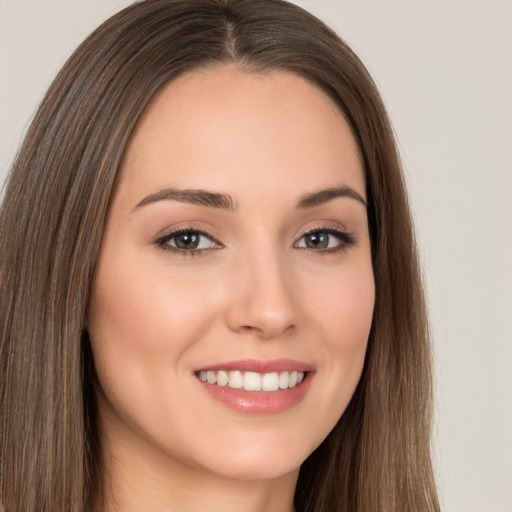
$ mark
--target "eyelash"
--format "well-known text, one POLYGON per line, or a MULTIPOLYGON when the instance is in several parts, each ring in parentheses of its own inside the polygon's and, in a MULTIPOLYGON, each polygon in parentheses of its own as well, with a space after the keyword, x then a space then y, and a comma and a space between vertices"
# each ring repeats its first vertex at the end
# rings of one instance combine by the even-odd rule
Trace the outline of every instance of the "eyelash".
POLYGON ((186 250, 171 246, 168 242, 174 238, 184 234, 196 234, 205 237, 211 241, 211 243, 218 246, 213 248, 221 248, 222 244, 209 234, 201 229, 190 227, 185 227, 174 230, 162 237, 161 237, 155 241, 155 245, 156 245, 163 250, 168 251, 183 257, 197 256, 203 253, 206 249, 198 249, 186 250))
POLYGON ((324 249, 304 248, 302 249, 307 250, 315 255, 321 256, 322 255, 338 253, 343 253, 356 244, 357 240, 353 233, 336 228, 332 226, 317 226, 303 233, 299 239, 294 245, 295 247, 298 242, 308 235, 319 234, 326 234, 335 237, 339 242, 333 247, 324 249))
MULTIPOLYGON (((211 249, 223 248, 222 244, 209 234, 201 229, 190 227, 184 227, 173 231, 159 238, 154 242, 160 249, 171 252, 183 257, 197 256, 202 254, 206 250, 211 249), (193 249, 189 250, 183 249, 169 245, 169 241, 183 234, 193 234, 208 238, 216 247, 205 249, 193 249)), ((309 235, 320 234, 326 234, 334 237, 339 241, 334 247, 322 249, 316 249, 309 247, 299 247, 316 255, 324 255, 344 252, 356 244, 357 240, 353 233, 329 226, 319 226, 304 232, 294 245, 295 248, 301 239, 309 235)))

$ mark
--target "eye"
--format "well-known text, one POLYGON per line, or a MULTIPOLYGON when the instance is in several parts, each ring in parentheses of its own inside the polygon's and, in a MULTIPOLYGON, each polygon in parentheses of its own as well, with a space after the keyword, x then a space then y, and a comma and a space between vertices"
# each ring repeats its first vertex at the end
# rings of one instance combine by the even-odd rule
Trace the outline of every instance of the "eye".
POLYGON ((334 252, 340 250, 345 250, 356 243, 355 237, 351 234, 344 231, 331 228, 322 228, 310 231, 306 233, 300 238, 296 244, 296 247, 313 250, 329 252, 334 252))
POLYGON ((202 231, 193 229, 181 229, 172 232, 160 238, 156 242, 156 244, 165 250, 169 250, 180 254, 199 252, 206 249, 219 248, 220 244, 216 243, 208 234, 202 231))

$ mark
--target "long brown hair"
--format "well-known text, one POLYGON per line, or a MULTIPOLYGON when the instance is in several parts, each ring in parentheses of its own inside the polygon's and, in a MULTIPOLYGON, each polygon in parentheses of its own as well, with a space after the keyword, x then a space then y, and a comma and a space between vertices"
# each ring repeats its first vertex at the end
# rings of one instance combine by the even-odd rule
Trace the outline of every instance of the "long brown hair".
POLYGON ((376 289, 376 306, 363 374, 353 398, 334 430, 301 467, 295 500, 297 511, 404 512, 431 512, 439 510, 430 457, 431 389, 431 362, 424 302, 411 220, 398 155, 388 118, 374 83, 357 57, 329 28, 304 10, 281 0, 149 0, 135 3, 100 26, 74 53, 52 84, 36 115, 12 169, 0 214, 0 437, 0 502, 6 512, 84 512, 100 489, 101 472, 93 390, 94 369, 84 325, 92 279, 112 187, 130 134, 148 102, 163 85, 188 70, 234 63, 250 73, 276 69, 292 71, 314 83, 333 98, 349 122, 361 152, 366 175, 369 220, 376 289))

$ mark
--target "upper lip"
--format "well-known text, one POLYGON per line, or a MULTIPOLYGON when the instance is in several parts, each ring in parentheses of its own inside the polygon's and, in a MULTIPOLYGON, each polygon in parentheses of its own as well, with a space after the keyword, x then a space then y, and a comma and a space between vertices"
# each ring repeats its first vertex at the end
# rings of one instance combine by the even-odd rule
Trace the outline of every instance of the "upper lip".
POLYGON ((201 367, 196 369, 196 371, 217 371, 221 370, 230 371, 252 372, 264 374, 266 373, 290 371, 309 372, 314 370, 314 366, 296 360, 282 358, 284 359, 274 359, 270 360, 256 359, 247 359, 235 360, 201 367))

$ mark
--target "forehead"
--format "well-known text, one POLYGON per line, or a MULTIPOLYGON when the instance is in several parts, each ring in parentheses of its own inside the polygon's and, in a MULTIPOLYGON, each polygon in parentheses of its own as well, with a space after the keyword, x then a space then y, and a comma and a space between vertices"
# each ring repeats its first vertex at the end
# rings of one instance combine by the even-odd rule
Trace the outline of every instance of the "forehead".
POLYGON ((193 71, 181 76, 164 87, 151 102, 141 117, 127 147, 120 174, 120 181, 133 191, 150 192, 149 187, 180 186, 222 189, 256 185, 264 189, 287 180, 291 189, 297 182, 304 187, 314 188, 344 184, 354 187, 364 196, 364 179, 358 147, 349 126, 338 107, 330 97, 316 86, 301 77, 287 71, 274 71, 262 73, 247 73, 233 66, 193 71))

